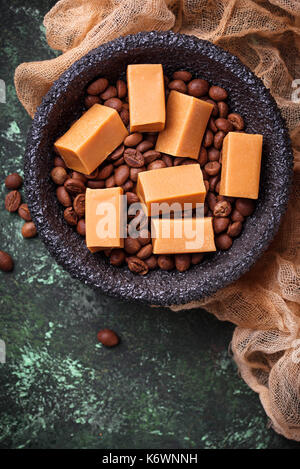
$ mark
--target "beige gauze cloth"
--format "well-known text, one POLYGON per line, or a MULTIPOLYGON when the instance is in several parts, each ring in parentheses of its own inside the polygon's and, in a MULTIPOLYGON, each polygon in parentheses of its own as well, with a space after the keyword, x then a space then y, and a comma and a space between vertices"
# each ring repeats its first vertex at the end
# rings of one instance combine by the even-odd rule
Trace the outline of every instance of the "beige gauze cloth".
POLYGON ((250 387, 259 394, 262 404, 276 431, 288 438, 300 441, 300 269, 299 265, 300 221, 299 183, 300 178, 300 0, 83 0, 60 0, 44 18, 48 44, 54 49, 62 51, 62 55, 47 61, 21 64, 16 70, 15 83, 19 98, 31 117, 54 81, 75 61, 92 49, 119 36, 141 31, 168 30, 190 34, 213 42, 239 57, 264 83, 270 89, 280 108, 289 128, 294 150, 294 182, 288 210, 277 235, 267 251, 249 272, 236 282, 204 300, 181 306, 175 306, 171 309, 203 307, 222 320, 230 321, 237 326, 232 339, 233 355, 243 378, 250 387))

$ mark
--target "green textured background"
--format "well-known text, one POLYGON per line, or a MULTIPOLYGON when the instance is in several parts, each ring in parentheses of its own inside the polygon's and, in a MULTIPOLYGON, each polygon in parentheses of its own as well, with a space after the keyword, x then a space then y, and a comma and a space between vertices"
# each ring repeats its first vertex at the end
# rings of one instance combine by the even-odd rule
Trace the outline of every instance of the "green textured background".
MULTIPOLYGON (((7 343, 7 363, 0 365, 0 448, 270 448, 300 448, 299 444, 284 439, 273 432, 256 394, 252 392, 240 378, 228 351, 233 329, 232 324, 220 322, 203 310, 175 313, 165 309, 153 309, 125 303, 100 295, 74 280, 55 263, 39 239, 23 240, 20 231, 23 222, 18 216, 5 211, 3 201, 6 190, 1 183, 0 236, 0 248, 9 251, 16 261, 14 274, 0 274, 0 338, 7 343), (97 331, 103 327, 110 327, 118 332, 122 340, 120 346, 111 350, 103 348, 96 340, 97 331)), ((7 103, 0 105, 1 118, 0 179, 14 170, 22 171, 24 147, 30 119, 18 101, 13 84, 14 69, 21 62, 51 58, 55 56, 46 43, 42 21, 45 14, 56 2, 48 0, 12 0, 8 2, 1 1, 1 55, 0 78, 6 83, 7 103)))

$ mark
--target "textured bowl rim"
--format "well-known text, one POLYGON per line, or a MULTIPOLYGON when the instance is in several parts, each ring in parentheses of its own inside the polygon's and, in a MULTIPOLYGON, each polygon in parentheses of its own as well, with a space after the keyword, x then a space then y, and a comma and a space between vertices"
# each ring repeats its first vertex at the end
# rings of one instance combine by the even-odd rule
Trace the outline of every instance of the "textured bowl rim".
MULTIPOLYGON (((27 141, 24 166, 25 180, 25 193, 33 219, 36 224, 40 237, 53 257, 62 266, 74 277, 108 295, 127 300, 136 300, 148 304, 167 306, 174 304, 184 304, 206 298, 222 288, 230 284, 246 273, 267 248, 278 230, 282 216, 286 210, 292 178, 293 157, 288 130, 275 101, 261 79, 257 77, 235 56, 208 41, 202 40, 194 36, 170 32, 163 32, 151 31, 117 38, 94 49, 77 61, 59 77, 45 96, 34 117, 27 141), (100 282, 93 280, 91 271, 85 270, 87 266, 73 266, 69 259, 74 255, 68 244, 61 248, 61 240, 43 210, 43 195, 39 189, 39 182, 36 176, 36 169, 39 162, 37 156, 43 131, 47 123, 47 117, 53 107, 58 97, 65 93, 73 79, 82 73, 91 61, 95 64, 108 59, 114 55, 114 50, 133 50, 139 48, 154 47, 153 39, 156 47, 192 49, 227 68, 241 80, 255 87, 255 93, 270 107, 270 111, 274 113, 274 119, 281 130, 280 138, 285 150, 285 171, 281 179, 280 192, 274 193, 274 207, 271 218, 267 221, 263 236, 259 243, 255 243, 244 258, 242 263, 237 259, 224 269, 215 270, 206 283, 197 285, 190 289, 181 290, 180 285, 180 279, 184 273, 174 272, 159 272, 159 278, 156 271, 151 272, 145 277, 136 276, 130 272, 122 273, 119 279, 116 273, 101 276, 100 282), (158 282, 157 289, 149 287, 147 279, 148 275, 156 275, 158 282), (161 284, 165 282, 165 289, 161 289, 161 284)), ((122 269, 108 265, 107 269, 118 269, 121 273, 122 269)))

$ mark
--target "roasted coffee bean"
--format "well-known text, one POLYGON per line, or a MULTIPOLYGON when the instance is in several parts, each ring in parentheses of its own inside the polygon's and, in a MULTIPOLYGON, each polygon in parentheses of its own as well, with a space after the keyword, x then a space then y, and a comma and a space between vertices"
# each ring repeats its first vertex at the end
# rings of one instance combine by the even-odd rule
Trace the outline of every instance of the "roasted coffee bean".
POLYGON ((230 202, 229 202, 225 200, 223 201, 218 201, 214 207, 213 211, 213 215, 216 217, 227 217, 230 215, 232 208, 230 202))
POLYGON ((197 265, 197 264, 201 263, 204 257, 204 254, 202 253, 193 253, 191 258, 191 262, 193 265, 197 265))
POLYGON ((226 134, 223 131, 219 130, 214 136, 213 144, 216 149, 220 150, 222 146, 224 138, 226 134))
POLYGON ((119 159, 113 162, 113 166, 116 167, 120 166, 120 165, 124 164, 125 161, 123 156, 122 155, 119 159))
POLYGON ((12 271, 14 267, 14 263, 12 258, 7 252, 0 250, 0 270, 2 270, 4 272, 8 272, 12 271))
POLYGON ((58 166, 65 168, 66 170, 66 165, 64 161, 61 157, 57 156, 55 156, 54 161, 54 166, 56 167, 60 167, 58 166))
POLYGON ((148 273, 149 269, 149 268, 146 262, 143 261, 143 260, 133 256, 128 258, 127 259, 128 267, 131 271, 140 275, 145 275, 148 273))
POLYGON ((72 172, 72 177, 73 179, 77 179, 81 180, 85 185, 87 181, 87 180, 86 176, 83 174, 79 172, 75 171, 72 172))
POLYGON ((209 103, 213 105, 213 108, 211 116, 215 118, 218 117, 219 113, 219 110, 216 102, 211 99, 207 98, 208 99, 202 98, 204 100, 209 103))
POLYGON ((153 248, 152 249, 152 244, 148 244, 142 247, 141 248, 137 253, 136 256, 140 259, 144 260, 151 256, 153 248))
POLYGON ((89 180, 87 183, 87 187, 93 189, 97 189, 104 188, 105 186, 105 181, 103 180, 89 180))
POLYGON ((240 222, 234 222, 228 227, 227 234, 231 237, 237 237, 241 233, 242 227, 242 223, 240 222))
POLYGON ((210 185, 208 180, 204 180, 204 183, 206 190, 207 193, 209 190, 210 185))
POLYGON ((214 135, 212 131, 209 129, 208 128, 205 132, 203 139, 202 145, 206 148, 210 147, 213 143, 214 139, 214 135))
POLYGON ((145 263, 147 264, 148 268, 152 270, 156 268, 157 266, 157 257, 155 255, 151 255, 149 258, 145 259, 145 263))
POLYGON ((223 101, 227 99, 228 95, 227 91, 225 89, 218 86, 211 86, 208 93, 211 99, 212 99, 215 101, 223 101))
POLYGON ((13 190, 8 193, 5 198, 5 206, 6 210, 12 213, 12 212, 16 212, 21 204, 21 195, 19 191, 17 190, 13 190))
POLYGON ((209 85, 207 81, 202 79, 194 79, 188 83, 187 90, 188 88, 188 94, 195 97, 201 97, 207 95, 209 89, 209 85))
POLYGON ((122 102, 119 98, 115 97, 116 98, 111 98, 106 100, 103 104, 106 106, 116 110, 118 112, 120 112, 122 108, 122 102))
POLYGON ((207 152, 208 159, 210 162, 219 161, 220 155, 220 151, 213 147, 210 147, 207 151, 207 152))
POLYGON ((100 98, 98 96, 88 95, 85 99, 85 107, 89 109, 91 107, 95 104, 100 104, 101 102, 100 98))
POLYGON ((30 212, 27 204, 25 203, 24 203, 19 206, 18 211, 19 216, 26 221, 30 221, 32 220, 30 212))
POLYGON ((146 229, 141 229, 139 235, 138 240, 140 244, 140 245, 144 246, 151 242, 151 235, 148 229, 144 228, 146 229))
POLYGON ((157 259, 158 266, 163 270, 172 270, 175 266, 174 258, 170 255, 159 255, 157 259))
POLYGON ((159 159, 159 160, 152 161, 147 167, 147 170, 151 170, 158 169, 166 168, 166 163, 162 160, 159 159))
POLYGON ((187 87, 184 81, 183 80, 175 79, 177 80, 170 81, 168 85, 168 88, 171 90, 175 90, 182 93, 186 93, 187 91, 187 87))
POLYGON ((109 83, 107 79, 105 78, 100 78, 91 83, 87 89, 87 93, 91 95, 98 95, 101 93, 103 93, 108 86, 109 83))
POLYGON ((50 175, 51 173, 51 177, 54 183, 58 185, 63 185, 66 180, 68 177, 68 175, 66 171, 63 167, 57 166, 52 169, 50 175))
POLYGON ((100 343, 107 347, 113 347, 119 344, 119 338, 117 335, 113 330, 107 329, 103 329, 98 332, 97 337, 100 343))
POLYGON ((110 162, 111 161, 115 161, 119 159, 123 154, 125 149, 125 146, 122 144, 121 144, 110 154, 108 158, 110 162))
POLYGON ((22 186, 23 182, 23 180, 21 176, 17 173, 16 172, 9 175, 5 178, 5 184, 6 188, 10 190, 14 190, 18 189, 22 186))
POLYGON ((87 179, 90 180, 98 179, 98 177, 99 171, 97 167, 94 171, 87 175, 86 176, 87 179))
POLYGON ((227 118, 228 114, 228 104, 226 102, 220 101, 217 104, 219 112, 219 117, 222 118, 227 118))
POLYGON ((112 251, 112 248, 106 248, 108 249, 104 249, 103 252, 106 257, 109 257, 112 251))
POLYGON ((236 200, 235 207, 244 217, 248 216, 252 214, 255 208, 255 204, 253 200, 251 199, 241 198, 239 198, 236 200))
POLYGON ((146 165, 151 163, 161 157, 161 153, 158 151, 152 150, 150 150, 143 153, 144 161, 146 165))
POLYGON ((130 168, 130 179, 134 182, 136 182, 138 178, 138 174, 146 170, 145 166, 143 166, 139 168, 130 168))
POLYGON ((76 230, 78 234, 84 237, 86 234, 86 227, 84 218, 82 218, 78 221, 77 225, 76 230))
POLYGON ((140 168, 144 166, 144 158, 143 154, 135 149, 131 148, 129 148, 125 150, 124 155, 124 159, 127 165, 134 168, 140 168))
POLYGON ((188 165, 195 164, 199 163, 198 160, 187 158, 186 157, 182 163, 182 165, 188 165))
POLYGON ((74 207, 69 207, 64 210, 64 218, 68 224, 72 226, 76 226, 78 221, 78 216, 73 208, 74 207))
POLYGON ((120 112, 120 117, 122 121, 126 128, 129 124, 129 111, 125 109, 122 109, 120 112))
POLYGON ((221 166, 217 161, 209 161, 204 167, 204 168, 206 172, 209 176, 215 176, 220 172, 221 166))
POLYGON ((215 192, 218 193, 219 193, 220 189, 220 181, 216 184, 215 188, 215 192))
POLYGON ((185 158, 180 157, 176 157, 175 159, 174 157, 173 165, 176 166, 181 165, 185 159, 185 158))
POLYGON ((217 203, 216 196, 213 192, 208 192, 206 196, 206 201, 207 203, 209 208, 213 211, 216 204, 217 203))
POLYGON ((134 187, 134 183, 129 179, 121 186, 125 193, 127 193, 127 192, 132 190, 134 187))
POLYGON ((143 135, 141 133, 137 132, 133 133, 132 133, 125 138, 123 143, 124 143, 125 146, 130 147, 134 147, 140 143, 143 139, 143 135))
POLYGON ((73 202, 73 207, 78 217, 83 217, 85 213, 85 194, 78 194, 75 198, 73 202))
POLYGON ((107 179, 112 173, 114 169, 114 168, 112 164, 108 164, 99 169, 98 175, 97 179, 107 179))
POLYGON ((218 117, 220 118, 216 119, 215 124, 218 129, 226 133, 227 133, 233 130, 233 126, 230 121, 224 118, 218 117))
POLYGON ((215 122, 214 118, 211 117, 208 124, 209 127, 212 132, 215 133, 219 130, 218 129, 215 122))
POLYGON ((108 86, 105 90, 105 91, 100 94, 100 98, 104 100, 102 101, 105 101, 109 99, 117 97, 117 91, 116 87, 112 86, 108 86))
POLYGON ((37 231, 35 225, 32 221, 28 222, 25 222, 22 228, 21 232, 23 237, 26 238, 31 238, 36 236, 37 235, 37 231))
POLYGON ((184 271, 188 270, 191 264, 191 255, 189 254, 175 254, 175 263, 176 269, 180 272, 184 272, 184 271))
POLYGON ((116 184, 114 175, 111 175, 110 177, 105 180, 105 187, 107 188, 111 188, 115 186, 116 184))
POLYGON ((229 218, 223 217, 224 218, 220 217, 216 218, 213 218, 213 228, 215 233, 218 234, 227 230, 228 227, 230 222, 229 218))
POLYGON ((127 94, 127 86, 125 82, 121 80, 117 80, 116 85, 118 98, 123 99, 127 94))
POLYGON ((70 196, 68 192, 66 190, 64 186, 59 186, 56 190, 56 194, 59 202, 65 207, 68 207, 72 205, 72 201, 70 196))
POLYGON ((125 183, 125 182, 129 177, 130 171, 128 166, 126 165, 120 165, 115 171, 114 175, 115 179, 115 183, 119 186, 120 186, 125 183))
POLYGON ((206 148, 205 148, 202 146, 201 146, 198 158, 198 162, 200 163, 200 166, 204 166, 207 163, 208 155, 206 148))
POLYGON ((138 144, 136 148, 136 150, 141 152, 142 153, 146 152, 151 149, 153 148, 154 144, 152 141, 148 140, 144 140, 138 144))
POLYGON ((146 137, 147 141, 151 141, 153 144, 153 146, 156 142, 158 135, 158 133, 156 132, 149 132, 145 134, 145 139, 146 137))
POLYGON ((210 178, 209 179, 209 190, 213 192, 215 192, 216 186, 220 179, 220 175, 216 175, 218 176, 214 176, 210 178))
POLYGON ((230 113, 228 116, 228 121, 231 122, 231 123, 236 130, 240 131, 244 129, 244 121, 241 115, 236 113, 230 113))
POLYGON ((228 250, 232 245, 232 238, 226 234, 224 233, 225 234, 221 234, 215 237, 215 243, 217 248, 221 250, 228 250))
POLYGON ((245 219, 243 215, 236 209, 234 209, 231 214, 231 220, 234 222, 238 222, 238 221, 243 223, 243 222, 245 219))
POLYGON ((75 179, 70 178, 66 180, 64 184, 65 189, 72 195, 76 195, 80 193, 84 193, 86 189, 85 186, 85 185, 82 181, 75 179))
POLYGON ((171 157, 167 155, 162 155, 162 161, 164 161, 166 165, 166 167, 172 167, 173 165, 173 161, 171 157))
POLYGON ((209 177, 204 168, 201 168, 202 173, 203 177, 203 180, 208 180, 209 178, 209 177))
POLYGON ((140 246, 139 242, 136 238, 126 237, 124 241, 124 247, 125 251, 129 254, 134 254, 138 252, 139 251, 141 246, 140 246))
POLYGON ((181 80, 185 82, 189 82, 191 80, 192 76, 193 75, 189 72, 184 70, 179 70, 174 72, 172 77, 174 81, 175 80, 181 80))
POLYGON ((119 248, 117 248, 112 250, 110 254, 110 264, 116 266, 120 266, 125 262, 125 258, 126 256, 124 250, 119 248))
POLYGON ((138 197, 135 193, 131 192, 126 192, 127 201, 128 205, 131 205, 133 203, 137 203, 139 202, 139 198, 138 197))

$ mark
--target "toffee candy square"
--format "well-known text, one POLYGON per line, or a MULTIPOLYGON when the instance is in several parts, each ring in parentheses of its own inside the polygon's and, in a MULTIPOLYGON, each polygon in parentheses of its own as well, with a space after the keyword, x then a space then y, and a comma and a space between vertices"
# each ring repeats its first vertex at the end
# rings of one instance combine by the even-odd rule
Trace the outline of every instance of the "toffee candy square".
POLYGON ((212 221, 212 217, 206 217, 198 218, 177 218, 172 219, 162 218, 151 218, 151 232, 153 239, 153 254, 159 254, 190 253, 197 252, 209 252, 216 251, 212 221))
POLYGON ((98 104, 95 104, 77 120, 64 135, 59 138, 54 144, 55 148, 66 163, 67 167, 85 174, 89 174, 97 168, 116 147, 120 145, 128 133, 117 111, 109 107, 98 104))
POLYGON ((203 177, 199 164, 193 164, 157 169, 138 173, 137 190, 137 194, 141 202, 146 215, 148 216, 168 212, 171 207, 173 211, 184 209, 184 204, 188 203, 192 204, 192 208, 195 208, 197 203, 204 203, 206 193, 206 189, 204 184, 203 177), (170 207, 176 202, 177 206, 170 207))
POLYGON ((123 234, 125 226, 123 222, 123 189, 119 187, 114 188, 100 189, 91 189, 87 188, 86 193, 86 208, 85 212, 86 230, 86 244, 92 253, 99 250, 107 248, 124 248, 124 238, 123 234))
POLYGON ((263 135, 257 134, 250 134, 234 132, 229 132, 224 139, 222 153, 222 168, 219 194, 225 196, 258 199, 261 162, 263 135))
POLYGON ((130 119, 130 132, 158 132, 164 129, 165 125, 165 99, 164 84, 163 69, 161 64, 135 64, 127 66, 127 77, 130 119))
POLYGON ((194 97, 172 90, 167 101, 167 112, 165 129, 159 134, 156 145, 156 150, 168 154, 179 157, 185 157, 198 159, 199 152, 205 130, 213 108, 213 105, 194 97))

